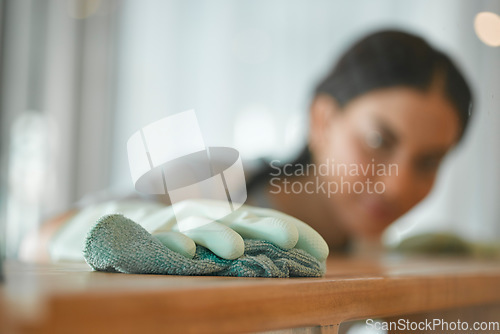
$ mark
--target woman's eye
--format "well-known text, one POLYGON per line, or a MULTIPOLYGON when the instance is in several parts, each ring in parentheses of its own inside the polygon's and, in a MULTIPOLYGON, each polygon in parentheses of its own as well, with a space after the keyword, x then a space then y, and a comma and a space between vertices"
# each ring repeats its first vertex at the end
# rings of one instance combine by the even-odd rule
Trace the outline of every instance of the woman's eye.
POLYGON ((370 131, 365 134, 365 143, 369 148, 374 149, 386 149, 390 147, 390 143, 386 140, 384 138, 380 132, 376 131, 370 131))

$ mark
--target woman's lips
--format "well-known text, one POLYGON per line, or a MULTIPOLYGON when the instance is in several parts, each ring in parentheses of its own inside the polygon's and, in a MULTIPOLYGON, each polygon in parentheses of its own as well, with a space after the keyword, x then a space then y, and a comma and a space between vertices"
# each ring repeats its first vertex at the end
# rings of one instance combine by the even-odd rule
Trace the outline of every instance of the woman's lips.
POLYGON ((362 205, 368 213, 371 216, 377 220, 383 220, 385 221, 394 218, 394 210, 392 206, 387 203, 377 199, 368 199, 364 201, 363 200, 362 205))

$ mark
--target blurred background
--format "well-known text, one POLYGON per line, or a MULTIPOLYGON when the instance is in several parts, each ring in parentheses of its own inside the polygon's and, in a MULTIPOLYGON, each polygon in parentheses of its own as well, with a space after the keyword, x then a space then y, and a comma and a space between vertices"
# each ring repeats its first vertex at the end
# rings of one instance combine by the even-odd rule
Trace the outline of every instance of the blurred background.
MULTIPOLYGON (((130 135, 140 128, 165 116, 192 108, 196 110, 206 145, 236 147, 249 165, 258 158, 292 159, 304 145, 307 126, 307 114, 313 88, 348 45, 374 29, 398 28, 421 35, 434 45, 450 54, 472 84, 476 96, 475 115, 465 141, 445 161, 433 192, 425 201, 389 228, 385 236, 388 243, 420 231, 453 231, 470 240, 494 240, 500 238, 500 97, 500 49, 497 44, 480 39, 475 28, 475 18, 480 11, 500 14, 500 0, 360 0, 342 1, 320 0, 201 0, 0 0, 0 86, 0 218, 4 248, 9 257, 15 256, 18 244, 24 234, 46 218, 70 208, 73 203, 87 194, 109 188, 124 193, 133 191, 127 160, 126 143, 130 135)), ((497 25, 487 29, 500 29, 500 17, 497 25)))

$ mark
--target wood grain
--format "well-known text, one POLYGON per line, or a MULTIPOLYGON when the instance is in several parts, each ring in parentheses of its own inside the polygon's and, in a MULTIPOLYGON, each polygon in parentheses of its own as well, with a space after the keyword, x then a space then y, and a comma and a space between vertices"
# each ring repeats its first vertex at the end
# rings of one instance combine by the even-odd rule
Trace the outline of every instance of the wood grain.
POLYGON ((328 272, 324 278, 292 278, 288 279, 138 275, 92 272, 86 264, 33 265, 18 263, 6 263, 6 282, 0 289, 0 319, 4 330, 26 333, 121 333, 138 332, 197 333, 228 333, 270 331, 279 329, 324 326, 320 332, 335 332, 340 323, 355 319, 395 316, 494 303, 500 304, 500 267, 498 262, 459 258, 411 258, 388 256, 379 258, 349 258, 333 257, 328 260, 328 272))

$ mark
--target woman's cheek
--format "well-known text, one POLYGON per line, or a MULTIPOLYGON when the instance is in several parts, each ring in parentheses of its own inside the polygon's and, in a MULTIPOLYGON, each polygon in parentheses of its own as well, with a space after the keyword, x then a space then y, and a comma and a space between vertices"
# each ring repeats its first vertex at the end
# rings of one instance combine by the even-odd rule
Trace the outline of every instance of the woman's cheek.
POLYGON ((368 178, 371 178, 370 169, 366 169, 370 165, 372 157, 367 154, 353 135, 349 136, 345 135, 341 140, 336 141, 337 145, 332 150, 338 153, 333 157, 335 165, 336 165, 341 173, 339 173, 338 177, 343 177, 343 180, 351 183, 351 185, 358 181, 364 181, 368 178))
POLYGON ((413 202, 411 206, 412 207, 418 203, 422 200, 429 194, 433 187, 435 180, 436 176, 435 174, 423 181, 417 182, 416 183, 418 186, 418 191, 415 191, 416 196, 413 198, 413 202))

